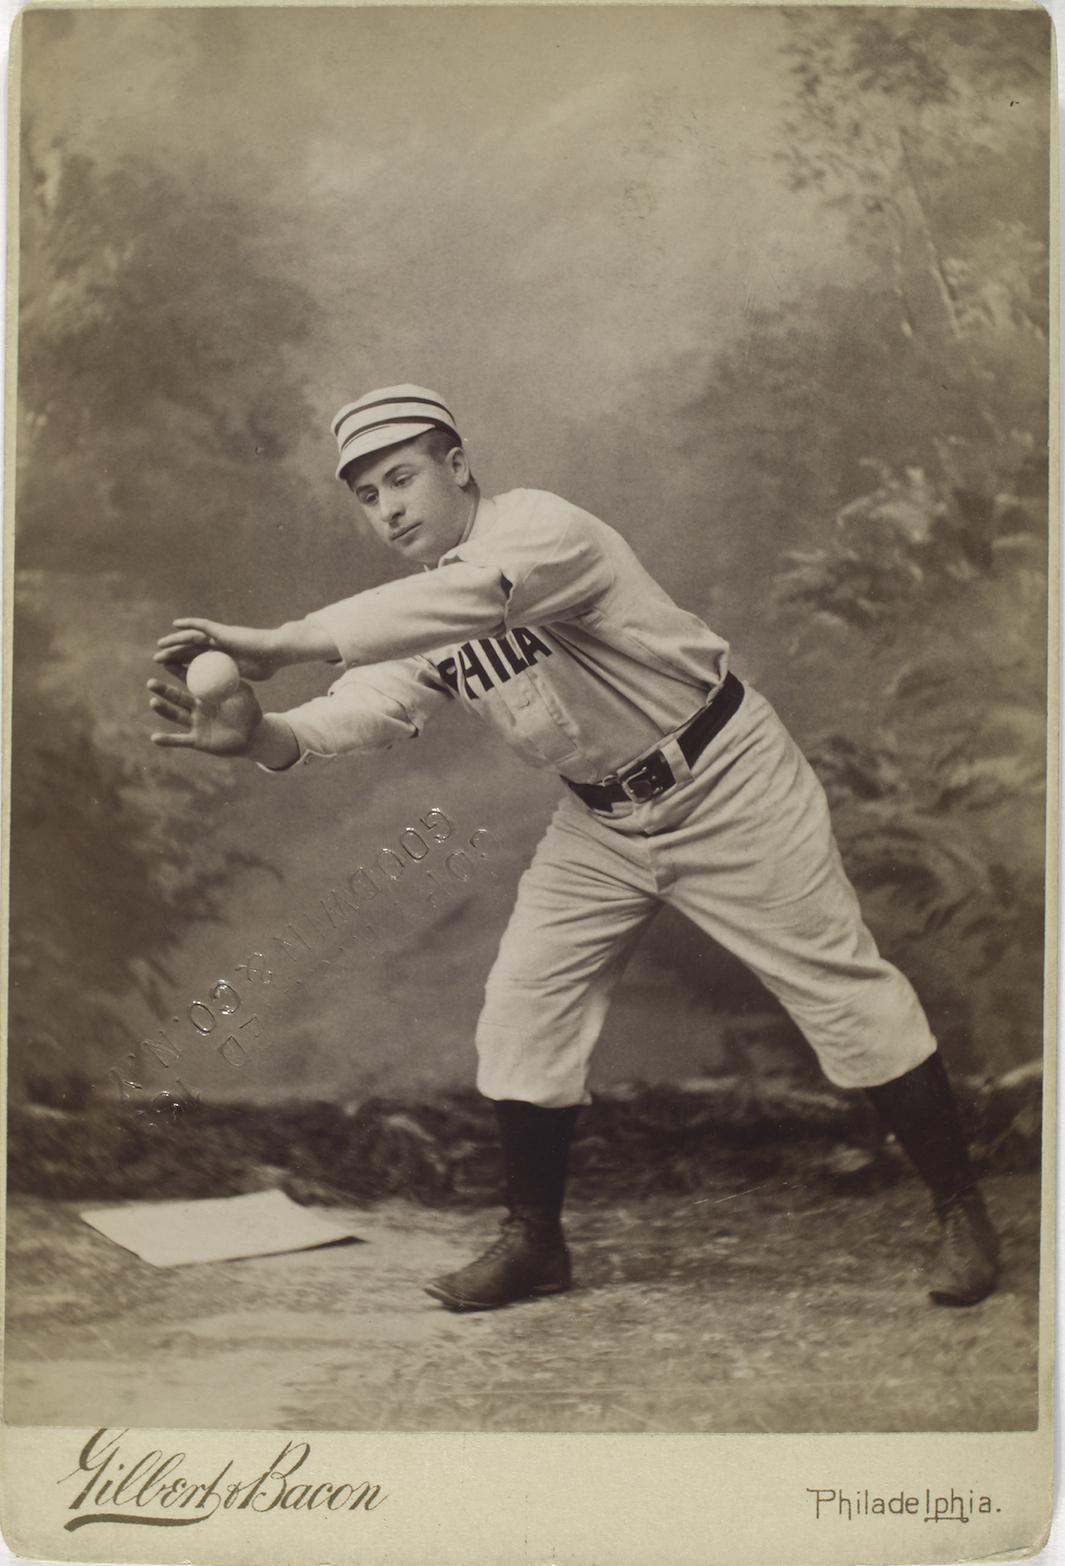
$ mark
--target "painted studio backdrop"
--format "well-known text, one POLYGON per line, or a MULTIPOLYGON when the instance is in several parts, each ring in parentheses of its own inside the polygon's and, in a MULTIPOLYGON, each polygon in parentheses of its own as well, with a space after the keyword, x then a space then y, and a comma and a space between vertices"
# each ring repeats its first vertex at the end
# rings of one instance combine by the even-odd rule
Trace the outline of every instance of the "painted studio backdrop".
MULTIPOLYGON (((272 625, 389 578, 392 562, 359 532, 352 498, 333 480, 332 412, 371 386, 409 380, 437 388, 455 409, 485 493, 526 485, 558 491, 619 528, 671 594, 733 643, 735 668, 775 702, 827 785, 843 853, 881 947, 911 975, 956 1070, 999 1076, 1039 1057, 1042 1037, 1047 483, 1048 19, 1037 13, 697 9, 305 10, 44 11, 23 18, 13 694, 10 1043, 12 1097, 57 1105, 140 1093, 349 1101, 470 1085, 473 1021, 515 885, 560 790, 455 713, 388 753, 314 762, 285 777, 151 746, 144 686, 156 637, 181 613, 272 625)), ((813 1070, 806 1048, 755 981, 672 916, 661 915, 631 962, 596 1058, 599 1084, 813 1070)), ((327 671, 304 667, 259 691, 279 710, 326 688, 327 671)))

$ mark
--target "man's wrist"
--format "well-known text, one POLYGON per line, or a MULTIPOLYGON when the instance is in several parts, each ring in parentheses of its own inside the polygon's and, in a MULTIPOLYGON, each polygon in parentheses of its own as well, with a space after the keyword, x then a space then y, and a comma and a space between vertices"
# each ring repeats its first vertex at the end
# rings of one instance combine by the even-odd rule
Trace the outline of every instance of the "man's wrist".
POLYGON ((279 713, 264 714, 254 732, 245 755, 249 759, 272 770, 284 770, 296 763, 300 756, 299 744, 291 727, 279 713))

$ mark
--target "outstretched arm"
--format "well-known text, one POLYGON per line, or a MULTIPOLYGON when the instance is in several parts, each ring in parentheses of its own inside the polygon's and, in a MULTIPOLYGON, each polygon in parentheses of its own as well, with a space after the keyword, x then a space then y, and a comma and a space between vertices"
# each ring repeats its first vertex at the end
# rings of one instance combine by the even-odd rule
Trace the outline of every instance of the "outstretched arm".
POLYGON ((613 586, 614 572, 610 551, 626 546, 598 520, 552 495, 531 492, 509 506, 504 524, 489 528, 483 538, 475 533, 435 570, 384 584, 310 613, 302 623, 323 634, 336 648, 340 659, 348 668, 415 656, 482 637, 499 635, 516 626, 533 626, 577 618, 598 605, 613 586))
POLYGON ((319 660, 351 668, 407 659, 476 638, 499 635, 516 625, 537 625, 579 616, 597 604, 613 585, 615 571, 608 551, 622 542, 595 518, 552 495, 530 492, 503 529, 467 541, 439 569, 368 589, 272 630, 256 630, 195 618, 176 619, 174 631, 160 639, 155 660, 166 665, 183 665, 199 652, 213 647, 232 655, 245 679, 265 680, 287 664, 319 660))
POLYGON ((246 757, 272 770, 285 770, 308 754, 333 756, 348 752, 387 748, 398 740, 414 738, 439 707, 451 699, 430 660, 416 659, 349 671, 334 683, 329 693, 282 713, 264 714, 250 686, 243 683, 235 694, 219 703, 200 702, 190 694, 176 665, 170 666, 171 681, 149 680, 151 709, 174 725, 174 730, 152 733, 151 740, 159 746, 191 748, 217 755, 246 757))
POLYGON ((172 671, 179 670, 201 652, 215 648, 233 657, 243 678, 255 681, 265 681, 287 665, 313 661, 340 662, 340 653, 324 626, 305 620, 290 622, 277 628, 263 629, 227 625, 207 619, 184 617, 173 621, 175 629, 159 639, 154 660, 172 671))

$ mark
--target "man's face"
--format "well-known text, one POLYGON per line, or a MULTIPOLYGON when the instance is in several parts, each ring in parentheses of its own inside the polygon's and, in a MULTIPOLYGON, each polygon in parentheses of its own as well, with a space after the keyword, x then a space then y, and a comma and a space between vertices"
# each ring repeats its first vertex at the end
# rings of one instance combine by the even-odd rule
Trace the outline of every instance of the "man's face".
POLYGON ((439 461, 419 438, 354 462, 344 476, 372 532, 390 549, 408 561, 433 565, 464 536, 474 505, 465 451, 458 445, 439 461))

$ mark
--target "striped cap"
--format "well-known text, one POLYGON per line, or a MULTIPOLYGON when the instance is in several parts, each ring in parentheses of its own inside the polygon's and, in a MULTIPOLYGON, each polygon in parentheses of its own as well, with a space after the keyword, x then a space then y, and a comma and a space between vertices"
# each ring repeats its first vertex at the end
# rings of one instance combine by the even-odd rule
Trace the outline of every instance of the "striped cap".
POLYGON ((341 409, 334 418, 332 427, 338 443, 339 460, 336 475, 338 480, 352 461, 390 446, 410 440, 434 427, 441 427, 452 431, 461 445, 461 440, 454 417, 442 399, 433 391, 414 385, 405 384, 375 390, 341 409))

